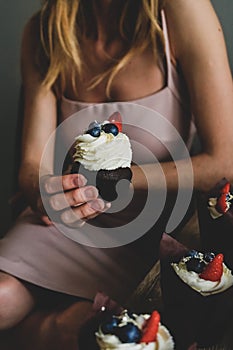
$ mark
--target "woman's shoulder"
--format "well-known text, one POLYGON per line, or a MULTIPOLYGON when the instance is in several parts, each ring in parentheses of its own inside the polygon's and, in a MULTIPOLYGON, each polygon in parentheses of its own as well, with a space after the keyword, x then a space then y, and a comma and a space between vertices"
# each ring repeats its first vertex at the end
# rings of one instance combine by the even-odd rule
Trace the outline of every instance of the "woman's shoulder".
POLYGON ((35 70, 37 70, 38 56, 38 55, 41 50, 40 27, 40 12, 37 12, 29 19, 25 25, 22 35, 21 46, 21 72, 24 77, 24 73, 29 71, 31 72, 35 70))
POLYGON ((23 34, 22 39, 23 37, 23 40, 27 39, 28 41, 31 37, 31 40, 32 42, 37 40, 40 36, 40 12, 36 12, 36 13, 32 15, 26 23, 24 27, 23 34))
POLYGON ((175 57, 181 55, 188 50, 195 52, 198 48, 200 49, 202 44, 210 42, 222 32, 221 26, 210 0, 189 0, 191 1, 183 0, 165 0, 163 7, 166 17, 168 25, 168 29, 172 50, 175 57))
POLYGON ((165 0, 162 4, 162 8, 168 15, 168 16, 173 18, 176 22, 181 24, 185 24, 189 23, 190 19, 193 20, 197 18, 201 19, 206 17, 206 15, 210 16, 214 16, 215 14, 215 10, 214 12, 213 6, 210 0, 189 0, 191 1, 183 0, 175 0, 177 1, 169 0, 165 0))

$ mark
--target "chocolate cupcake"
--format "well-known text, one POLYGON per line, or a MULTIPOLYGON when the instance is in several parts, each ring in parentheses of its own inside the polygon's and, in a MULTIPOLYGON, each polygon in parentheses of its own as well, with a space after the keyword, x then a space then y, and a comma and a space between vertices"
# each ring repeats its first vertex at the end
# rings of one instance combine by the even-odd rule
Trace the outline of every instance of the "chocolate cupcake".
POLYGON ((196 342, 199 347, 208 347, 216 345, 221 342, 223 336, 228 323, 232 316, 233 306, 233 277, 231 271, 225 263, 223 253, 214 254, 213 252, 204 253, 192 250, 171 264, 169 261, 162 263, 161 272, 162 277, 161 281, 164 305, 164 320, 173 334, 178 350, 186 350, 191 344, 196 342))
POLYGON ((132 150, 128 136, 122 132, 122 123, 118 121, 113 123, 107 120, 102 123, 95 121, 91 123, 85 133, 76 137, 75 141, 73 159, 73 163, 71 173, 82 173, 87 179, 89 184, 93 184, 98 188, 100 196, 107 201, 114 201, 117 197, 117 185, 120 180, 128 180, 121 183, 127 189, 128 189, 132 176, 132 172, 130 168, 132 159, 132 150))
POLYGON ((198 197, 198 213, 200 232, 201 242, 203 250, 216 252, 220 251, 224 254, 225 260, 228 266, 233 270, 233 208, 232 204, 233 200, 233 189, 229 182, 225 178, 220 181, 209 191, 200 193, 198 197))
POLYGON ((166 327, 160 323, 160 314, 155 309, 151 315, 147 314, 136 314, 125 310, 119 315, 112 315, 99 325, 99 327, 96 333, 96 339, 100 350, 122 350, 126 349, 131 350, 174 350, 174 345, 173 338, 166 327))

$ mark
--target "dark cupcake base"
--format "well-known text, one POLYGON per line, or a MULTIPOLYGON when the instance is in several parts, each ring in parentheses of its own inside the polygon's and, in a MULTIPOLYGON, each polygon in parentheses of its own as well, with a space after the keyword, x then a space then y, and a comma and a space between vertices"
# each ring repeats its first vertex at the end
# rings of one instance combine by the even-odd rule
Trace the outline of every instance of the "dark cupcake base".
POLYGON ((120 168, 113 170, 108 170, 90 171, 86 170, 83 166, 78 163, 74 163, 72 166, 71 173, 79 173, 84 175, 88 179, 88 184, 96 186, 98 190, 101 197, 106 201, 110 202, 116 200, 118 196, 117 189, 117 185, 120 180, 128 180, 121 183, 124 188, 122 189, 128 191, 129 187, 132 177, 132 172, 129 167, 125 168, 120 168))
POLYGON ((161 261, 161 283, 164 307, 163 322, 168 328, 173 336, 176 344, 176 349, 181 350, 187 350, 191 343, 197 343, 199 347, 210 347, 217 344, 221 341, 229 322, 232 318, 233 312, 233 287, 221 293, 208 296, 203 296, 184 283, 177 275, 173 269, 169 261, 161 261))
MULTIPOLYGON (((208 199, 211 197, 218 197, 220 193, 220 189, 224 186, 227 181, 226 179, 222 179, 212 190, 207 193, 203 193, 199 194, 198 199, 198 212, 200 232, 201 242, 204 251, 212 251, 216 253, 224 253, 224 260, 227 266, 233 270, 233 206, 223 215, 217 219, 213 219, 210 214, 208 207, 208 199)), ((233 193, 233 188, 231 188, 231 193, 233 193)))

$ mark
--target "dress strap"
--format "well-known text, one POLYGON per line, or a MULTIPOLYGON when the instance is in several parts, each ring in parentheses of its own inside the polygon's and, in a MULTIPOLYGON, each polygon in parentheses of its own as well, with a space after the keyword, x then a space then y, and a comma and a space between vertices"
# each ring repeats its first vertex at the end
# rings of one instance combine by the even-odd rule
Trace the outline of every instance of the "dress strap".
POLYGON ((165 15, 164 10, 161 11, 162 27, 164 36, 165 46, 166 61, 167 67, 167 83, 168 87, 172 87, 173 85, 172 80, 172 69, 171 54, 169 38, 168 33, 167 24, 165 15))
POLYGON ((180 98, 181 93, 180 89, 182 88, 180 84, 180 78, 178 73, 177 68, 172 62, 171 51, 171 47, 168 33, 166 17, 164 10, 161 11, 162 27, 164 36, 165 46, 166 63, 167 67, 167 87, 171 90, 173 94, 179 101, 183 103, 181 100, 181 96, 180 98))

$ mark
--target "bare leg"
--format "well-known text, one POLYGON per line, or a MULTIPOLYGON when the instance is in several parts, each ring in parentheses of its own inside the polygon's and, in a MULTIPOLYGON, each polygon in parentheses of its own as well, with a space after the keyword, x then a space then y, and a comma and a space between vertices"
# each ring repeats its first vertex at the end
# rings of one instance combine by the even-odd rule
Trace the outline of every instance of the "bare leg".
POLYGON ((78 350, 77 345, 79 330, 81 326, 85 321, 88 315, 90 315, 92 311, 92 303, 84 301, 79 301, 61 311, 36 311, 31 314, 20 324, 14 329, 14 338, 17 343, 17 350, 62 350, 66 349, 73 350, 78 350))
MULTIPOLYGON (((56 307, 36 309, 35 307, 38 300, 46 296, 46 291, 41 292, 41 288, 28 286, 13 276, 0 272, 0 346, 1 350, 21 350, 47 350, 62 350, 66 349, 73 350, 77 350, 77 345, 78 333, 80 328, 87 316, 91 314, 92 310, 92 303, 87 301, 74 301, 78 299, 67 296, 63 296, 66 302, 64 306, 56 305, 56 307)), ((52 297, 59 293, 54 293, 52 297)))
POLYGON ((116 303, 104 296, 98 296, 95 300, 94 304, 90 301, 54 292, 35 286, 25 284, 15 278, 4 273, 0 273, 1 278, 0 289, 0 309, 1 315, 0 346, 1 350, 78 350, 78 345, 79 333, 82 326, 95 315, 100 306, 104 305, 112 310, 118 307, 116 303), (43 298, 43 302, 40 306, 39 300, 43 298))
POLYGON ((0 330, 4 330, 10 328, 14 326, 24 319, 27 314, 29 314, 35 305, 35 299, 31 293, 19 280, 14 277, 0 271, 0 330))
POLYGON ((17 349, 14 347, 12 347, 12 332, 13 331, 9 330, 21 321, 31 312, 35 305, 35 299, 29 290, 25 286, 24 284, 14 277, 0 271, 0 346, 1 350, 6 350, 17 349))

